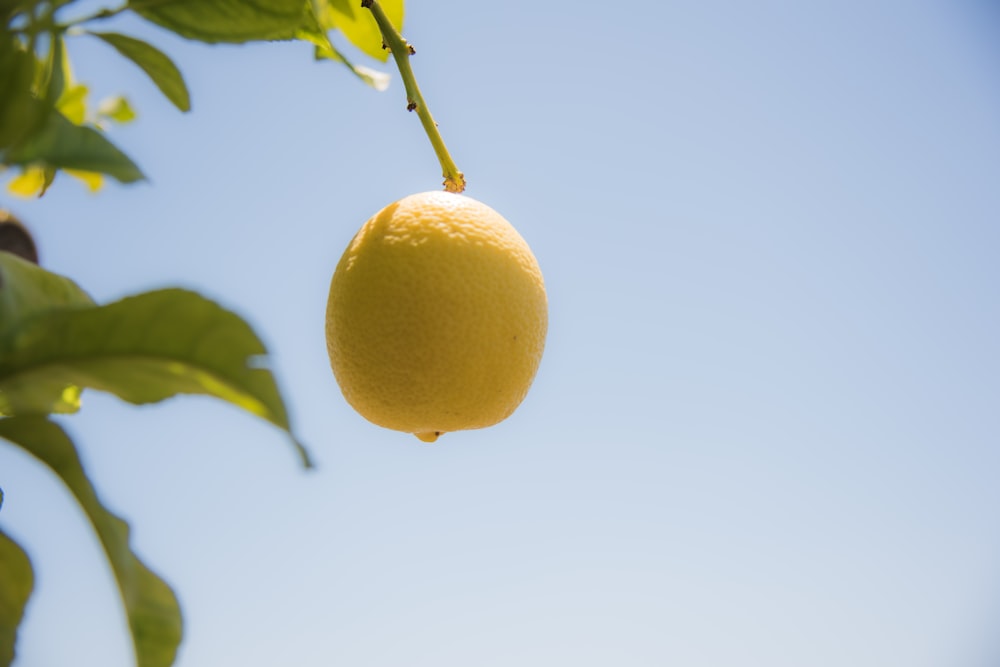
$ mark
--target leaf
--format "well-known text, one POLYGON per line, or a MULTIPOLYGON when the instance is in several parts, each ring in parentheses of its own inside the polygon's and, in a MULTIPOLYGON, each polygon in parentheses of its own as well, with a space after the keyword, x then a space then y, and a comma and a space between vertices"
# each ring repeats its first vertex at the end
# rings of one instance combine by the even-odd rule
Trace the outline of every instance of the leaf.
MULTIPOLYGON (((376 22, 370 11, 362 7, 360 1, 350 0, 322 0, 328 10, 325 15, 320 17, 321 25, 327 29, 333 28, 339 30, 350 42, 367 55, 385 63, 389 54, 388 50, 382 48, 383 38, 376 22)), ((404 11, 404 0, 380 0, 379 3, 397 30, 402 30, 404 11)))
POLYGON ((368 85, 379 91, 385 91, 388 87, 390 78, 388 74, 362 66, 356 65, 337 49, 329 38, 328 31, 331 27, 321 27, 317 12, 327 12, 325 0, 310 0, 302 26, 294 34, 295 38, 313 44, 315 60, 329 59, 344 64, 360 79, 368 85))
POLYGON ((349 64, 349 66, 357 77, 376 90, 380 92, 387 90, 390 80, 390 76, 386 73, 363 66, 349 64))
POLYGON ((61 95, 56 103, 56 109, 68 120, 75 125, 81 125, 85 122, 87 113, 87 96, 89 92, 88 87, 82 84, 70 84, 64 88, 61 95))
MULTIPOLYGON (((8 191, 13 195, 25 198, 42 197, 51 185, 57 174, 55 169, 48 167, 44 168, 38 167, 26 167, 22 172, 8 183, 8 191)), ((99 173, 79 170, 65 169, 66 174, 82 182, 90 193, 95 193, 100 191, 104 183, 104 175, 99 173)))
POLYGON ((66 86, 72 82, 69 64, 68 55, 65 50, 64 41, 60 36, 51 41, 49 56, 45 69, 41 74, 47 75, 47 80, 45 97, 53 103, 61 97, 66 86))
POLYGON ((40 197, 45 191, 47 187, 48 175, 48 170, 40 167, 27 167, 17 176, 10 181, 7 187, 9 192, 14 195, 25 198, 40 197))
POLYGON ((90 127, 75 125, 60 113, 52 111, 41 130, 9 152, 5 157, 5 163, 16 165, 39 164, 51 167, 104 173, 123 183, 131 183, 145 178, 137 166, 98 131, 90 127))
POLYGON ((13 663, 15 655, 14 647, 18 628, 23 617, 24 611, 34 585, 33 571, 27 554, 9 537, 0 530, 0 667, 7 667, 13 663))
POLYGON ((104 182, 104 178, 102 174, 94 172, 69 169, 64 170, 66 174, 82 182, 87 188, 90 193, 96 193, 102 189, 104 182))
MULTIPOLYGON (((111 304, 86 309, 57 310, 28 320, 0 339, 0 410, 12 415, 45 412, 48 406, 38 398, 50 396, 68 385, 104 390, 134 404, 154 403, 179 394, 202 394, 219 398, 271 422, 291 435, 287 413, 271 372, 257 365, 266 350, 249 325, 232 313, 196 293, 179 289, 166 289, 133 296, 111 304)), ((292 442, 305 466, 311 466, 307 451, 292 437, 292 442)))
POLYGON ((153 2, 149 0, 129 0, 130 9, 144 18, 183 37, 210 43, 226 42, 233 43, 266 40, 291 39, 302 18, 303 10, 303 0, 161 0, 153 2))
POLYGON ((107 510, 101 503, 83 468, 73 442, 58 425, 42 417, 14 417, 0 420, 0 436, 24 449, 49 467, 65 484, 83 509, 94 528, 109 560, 123 600, 139 667, 168 667, 172 665, 182 636, 182 617, 177 599, 170 587, 139 560, 129 546, 129 527, 125 522, 107 510))
POLYGON ((89 295, 70 279, 48 271, 11 253, 0 252, 0 339, 26 320, 40 314, 60 309, 94 307, 94 302, 89 295))
MULTIPOLYGON (((56 310, 94 307, 92 299, 71 280, 45 270, 32 263, 6 252, 0 252, 0 341, 4 340, 26 322, 33 318, 56 310)), ((39 412, 76 412, 79 408, 80 388, 68 382, 57 382, 33 388, 31 404, 46 406, 39 412)), ((0 388, 0 415, 12 414, 10 400, 0 388)))
POLYGON ((126 97, 119 95, 102 100, 98 107, 97 113, 99 117, 104 118, 120 124, 126 124, 136 120, 137 114, 126 97))
POLYGON ((53 43, 53 47, 49 65, 50 70, 48 88, 48 98, 54 101, 55 108, 72 123, 76 125, 81 125, 86 121, 88 87, 75 81, 69 56, 62 39, 56 39, 53 43))
POLYGON ((111 46, 142 69, 170 101, 180 110, 186 112, 190 110, 190 102, 189 93, 180 71, 169 57, 151 45, 141 40, 117 33, 103 32, 89 32, 111 46))
POLYGON ((4 151, 30 135, 39 124, 39 119, 44 116, 45 109, 41 102, 34 97, 32 90, 36 67, 35 57, 19 42, 10 30, 0 30, 0 161, 7 163, 4 151))
POLYGON ((377 91, 385 91, 388 87, 390 79, 388 74, 362 66, 356 65, 350 61, 334 47, 325 34, 318 37, 304 33, 299 38, 314 44, 314 59, 319 60, 331 60, 342 63, 348 67, 357 77, 377 91))

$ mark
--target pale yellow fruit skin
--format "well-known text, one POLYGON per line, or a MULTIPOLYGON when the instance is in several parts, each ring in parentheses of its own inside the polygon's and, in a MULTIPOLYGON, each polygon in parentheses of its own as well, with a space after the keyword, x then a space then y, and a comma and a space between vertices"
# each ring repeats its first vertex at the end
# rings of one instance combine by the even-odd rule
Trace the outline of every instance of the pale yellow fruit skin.
POLYGON ((332 277, 326 317, 326 337, 331 366, 345 398, 362 416, 379 426, 415 434, 423 441, 433 441, 441 433, 492 426, 511 415, 527 394, 541 360, 547 328, 547 300, 542 273, 527 243, 499 213, 470 197, 443 192, 426 192, 406 197, 378 212, 360 229, 341 258, 332 277))

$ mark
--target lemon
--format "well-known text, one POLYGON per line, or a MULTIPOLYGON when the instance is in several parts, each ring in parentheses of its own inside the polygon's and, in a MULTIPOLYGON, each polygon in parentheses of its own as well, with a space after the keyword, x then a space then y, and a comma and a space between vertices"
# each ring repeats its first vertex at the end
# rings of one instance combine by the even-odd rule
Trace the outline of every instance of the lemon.
POLYGON ((331 366, 345 399, 360 415, 380 426, 413 434, 430 443, 443 433, 491 426, 510 416, 524 398, 534 378, 542 355, 547 327, 547 300, 542 274, 533 253, 518 232, 498 212, 467 196, 438 191, 410 195, 382 209, 364 224, 341 257, 332 278, 326 314, 326 337, 331 366))

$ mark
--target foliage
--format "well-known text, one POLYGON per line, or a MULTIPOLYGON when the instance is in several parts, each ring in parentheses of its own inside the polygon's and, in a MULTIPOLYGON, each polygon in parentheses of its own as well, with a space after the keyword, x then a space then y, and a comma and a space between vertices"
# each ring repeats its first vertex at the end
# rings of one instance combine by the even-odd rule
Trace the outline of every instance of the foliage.
POLYGON ((133 554, 129 547, 129 529, 126 523, 109 512, 100 502, 82 466, 73 443, 60 427, 43 416, 24 416, 0 420, 0 436, 24 449, 50 468, 65 484, 84 510, 96 531, 109 560, 124 602, 136 652, 144 665, 171 665, 181 637, 181 618, 178 602, 171 589, 133 554))
MULTIPOLYGON (((33 253, 19 257, 0 234, 0 439, 28 452, 63 481, 85 511, 109 559, 125 605, 138 665, 148 667, 172 665, 182 634, 181 613, 172 590, 131 553, 128 524, 104 508, 69 435, 52 416, 77 412, 84 389, 109 392, 132 404, 152 403, 180 394, 204 394, 230 402, 286 431, 303 465, 310 466, 308 453, 293 435, 276 381, 262 362, 267 351, 250 326, 234 314, 194 292, 177 289, 158 290, 100 305, 71 280, 34 265, 33 244, 24 229, 0 210, 0 228, 20 234, 33 253)), ((386 86, 386 75, 351 62, 330 38, 336 31, 366 55, 385 62, 379 29, 370 14, 348 0, 133 0, 86 15, 77 0, 0 0, 0 170, 18 170, 8 187, 14 194, 42 196, 60 173, 80 178, 94 191, 109 177, 126 185, 146 178, 137 164, 107 137, 112 124, 130 122, 137 114, 128 99, 118 96, 88 107, 88 86, 76 81, 65 47, 68 39, 97 39, 140 68, 175 107, 184 112, 191 108, 190 92, 178 67, 163 51, 135 36, 93 27, 129 14, 188 39, 217 44, 296 39, 310 46, 315 59, 341 62, 359 78, 379 90, 386 86)), ((0 531, 0 667, 13 663, 15 637, 34 584, 29 556, 7 535, 0 531)), ((383 9, 397 27, 402 24, 403 0, 385 0, 383 9)))
POLYGON ((27 554, 10 538, 0 531, 0 664, 8 665, 13 661, 15 635, 34 584, 33 572, 27 554))

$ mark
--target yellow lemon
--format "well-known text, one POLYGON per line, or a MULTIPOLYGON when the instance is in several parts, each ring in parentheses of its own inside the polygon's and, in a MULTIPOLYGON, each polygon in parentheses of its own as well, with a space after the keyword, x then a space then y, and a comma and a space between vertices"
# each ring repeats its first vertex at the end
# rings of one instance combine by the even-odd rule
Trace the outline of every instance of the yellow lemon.
POLYGON ((542 274, 535 258, 521 235, 496 211, 470 197, 444 192, 428 192, 408 196, 382 209, 362 226, 340 259, 332 279, 326 313, 326 338, 332 369, 346 400, 367 420, 387 428, 416 434, 422 441, 433 442, 441 433, 492 426, 511 415, 526 395, 540 363, 547 327, 547 300, 542 274))

